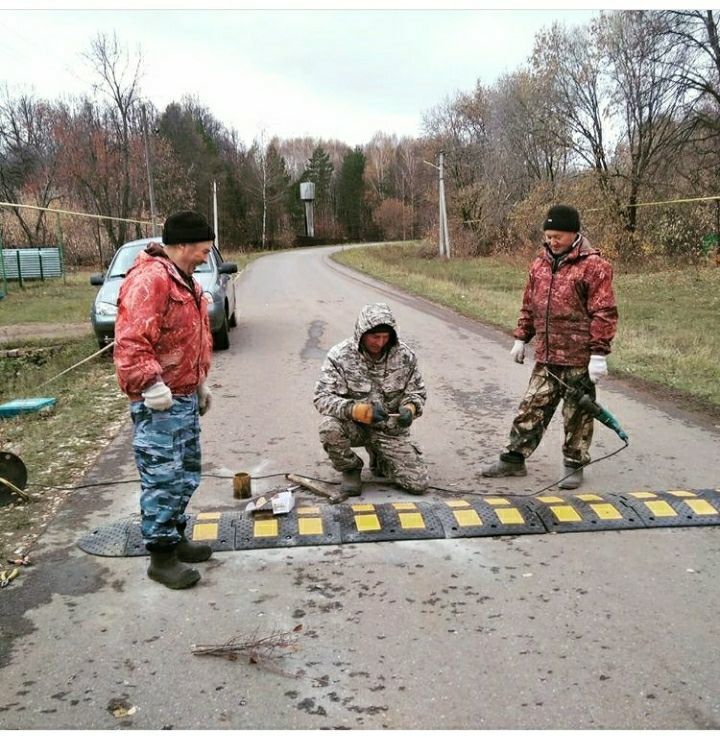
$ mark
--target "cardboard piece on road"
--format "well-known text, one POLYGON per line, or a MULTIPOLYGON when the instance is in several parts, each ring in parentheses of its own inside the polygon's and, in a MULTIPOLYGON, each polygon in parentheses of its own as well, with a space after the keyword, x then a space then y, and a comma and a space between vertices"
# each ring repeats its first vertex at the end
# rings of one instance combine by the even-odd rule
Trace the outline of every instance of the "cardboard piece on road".
POLYGON ((245 508, 245 512, 264 512, 271 511, 273 515, 286 514, 290 512, 294 507, 295 500, 293 491, 288 489, 260 496, 260 497, 249 502, 245 508))

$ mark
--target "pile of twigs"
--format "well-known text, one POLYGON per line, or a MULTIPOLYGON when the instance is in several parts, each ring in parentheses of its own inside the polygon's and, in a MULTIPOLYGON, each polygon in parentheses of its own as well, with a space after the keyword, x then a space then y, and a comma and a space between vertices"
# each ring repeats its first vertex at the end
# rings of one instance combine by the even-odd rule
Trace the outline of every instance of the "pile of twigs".
POLYGON ((303 672, 289 673, 278 666, 277 662, 289 654, 299 650, 297 644, 298 634, 302 629, 302 624, 298 624, 290 631, 280 631, 276 630, 265 636, 260 636, 257 630, 249 637, 238 635, 222 644, 213 645, 193 644, 190 651, 196 655, 218 656, 233 661, 237 660, 243 656, 248 657, 248 663, 257 665, 268 670, 288 676, 296 677, 301 676, 303 672))

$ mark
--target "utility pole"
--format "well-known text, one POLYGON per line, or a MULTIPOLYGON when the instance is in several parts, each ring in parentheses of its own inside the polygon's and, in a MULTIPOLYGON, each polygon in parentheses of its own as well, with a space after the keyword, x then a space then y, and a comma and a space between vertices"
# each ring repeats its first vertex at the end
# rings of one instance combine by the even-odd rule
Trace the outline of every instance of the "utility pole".
POLYGON ((158 235, 157 232, 155 206, 153 181, 150 157, 149 143, 146 112, 145 105, 141 103, 141 110, 143 134, 145 158, 147 173, 151 215, 152 231, 152 236, 158 235))
POLYGON ((438 224, 439 230, 439 256, 446 258, 450 258, 451 254, 450 249, 450 243, 446 209, 444 182, 444 151, 439 152, 439 165, 433 164, 424 160, 425 163, 438 170, 439 176, 438 190, 439 192, 439 220, 438 224))
POLYGON ((219 243, 218 220, 217 192, 217 187, 215 179, 213 182, 213 199, 214 225, 215 241, 215 245, 218 249, 220 248, 219 243))

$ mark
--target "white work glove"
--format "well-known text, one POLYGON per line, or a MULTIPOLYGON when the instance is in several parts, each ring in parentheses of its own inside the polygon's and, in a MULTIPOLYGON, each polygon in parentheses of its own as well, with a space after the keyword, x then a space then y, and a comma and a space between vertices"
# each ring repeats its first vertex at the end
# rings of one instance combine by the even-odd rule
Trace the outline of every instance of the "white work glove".
POLYGON ((162 411, 167 410, 173 405, 173 397, 170 389, 163 381, 159 381, 142 392, 145 406, 154 410, 162 411))
POLYGON ((591 355, 588 367, 588 371, 589 377, 592 383, 597 383, 599 379, 607 375, 608 371, 607 366, 607 361, 605 355, 591 355))
POLYGON ((510 352, 511 356, 515 362, 520 363, 524 363, 525 351, 525 342, 516 339, 510 352))
POLYGON ((199 414, 202 416, 210 410, 212 402, 212 394, 210 389, 204 381, 197 387, 197 393, 199 408, 199 414))

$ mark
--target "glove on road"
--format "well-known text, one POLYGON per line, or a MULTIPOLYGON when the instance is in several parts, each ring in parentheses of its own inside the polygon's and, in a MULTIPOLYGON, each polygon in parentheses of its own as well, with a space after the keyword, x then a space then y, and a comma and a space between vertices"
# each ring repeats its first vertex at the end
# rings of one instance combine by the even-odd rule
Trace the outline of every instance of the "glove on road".
POLYGON ((207 384, 203 382, 197 387, 197 393, 199 409, 199 413, 201 416, 207 413, 211 409, 212 399, 212 393, 207 384))
POLYGON ((414 405, 405 405, 399 409, 398 425, 404 428, 406 428, 410 426, 414 419, 414 405))
POLYGON ((588 371, 589 377, 592 383, 597 383, 600 379, 608 374, 607 363, 606 357, 603 355, 591 355, 588 367, 588 371))
POLYGON ((387 420, 389 416, 385 410, 377 403, 356 403, 352 406, 351 413, 352 419, 360 423, 368 425, 387 420))
POLYGON ((525 343, 519 340, 515 340, 512 349, 510 350, 510 354, 514 361, 521 364, 524 363, 525 351, 525 343))
POLYGON ((168 410, 173 405, 173 398, 170 388, 164 382, 160 381, 147 388, 142 394, 144 399, 144 403, 149 409, 160 411, 168 410))

